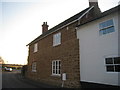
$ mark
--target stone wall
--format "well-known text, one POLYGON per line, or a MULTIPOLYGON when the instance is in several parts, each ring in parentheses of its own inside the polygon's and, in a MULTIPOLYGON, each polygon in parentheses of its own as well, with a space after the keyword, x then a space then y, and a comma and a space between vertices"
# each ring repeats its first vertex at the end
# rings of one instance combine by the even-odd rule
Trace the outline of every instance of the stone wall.
POLYGON ((62 84, 61 76, 53 76, 52 73, 52 61, 55 60, 61 60, 61 74, 64 73, 66 73, 67 77, 67 79, 64 84, 65 87, 80 87, 80 79, 79 62, 79 41, 76 36, 76 32, 75 27, 77 25, 77 21, 76 23, 70 25, 60 30, 53 33, 42 39, 35 43, 38 43, 38 52, 34 53, 33 51, 34 47, 34 44, 31 44, 29 47, 28 67, 28 77, 35 80, 48 84, 56 85, 61 86, 62 84), (53 35, 59 32, 60 32, 61 32, 61 44, 57 46, 53 46, 53 35), (35 60, 37 63, 37 72, 32 72, 31 68, 32 64, 35 60))

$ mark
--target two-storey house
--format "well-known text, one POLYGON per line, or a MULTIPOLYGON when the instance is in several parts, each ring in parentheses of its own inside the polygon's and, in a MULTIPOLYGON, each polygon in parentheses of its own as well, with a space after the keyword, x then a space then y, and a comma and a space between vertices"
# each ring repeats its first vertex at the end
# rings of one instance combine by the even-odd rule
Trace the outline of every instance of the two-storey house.
MULTIPOLYGON (((77 14, 71 17, 52 28, 48 30, 49 25, 45 22, 43 23, 42 28, 42 34, 39 36, 34 40, 28 44, 29 48, 28 65, 27 77, 34 80, 48 84, 59 86, 63 86, 63 79, 64 81, 64 87, 79 87, 81 86, 81 82, 90 82, 97 83, 115 85, 119 85, 116 81, 117 77, 116 78, 117 74, 111 74, 106 71, 110 71, 113 67, 106 65, 109 64, 109 58, 113 60, 115 58, 119 56, 112 56, 108 57, 107 55, 109 55, 113 54, 118 55, 117 53, 113 53, 118 50, 117 41, 117 25, 114 25, 118 22, 116 21, 113 25, 114 17, 116 11, 117 14, 117 9, 115 8, 112 9, 102 13, 98 5, 98 4, 97 0, 89 0, 89 7, 77 14), (108 33, 112 34, 112 32, 116 35, 113 36, 109 36, 105 35, 102 35, 108 31, 103 29, 108 29, 112 30, 108 32, 108 33), (110 25, 105 23, 108 22, 106 21, 110 22, 110 25), (112 78, 112 80, 107 81, 109 80, 108 79, 112 78), (112 40, 114 40, 113 44, 112 40), (115 13, 113 14, 110 13, 115 13), (115 44, 116 46, 113 45, 115 44), (110 53, 107 52, 112 52, 110 53), (112 77, 110 76, 113 75, 112 77)), ((118 62, 117 66, 118 64, 119 66, 119 61, 115 61, 118 62)), ((118 71, 119 67, 116 66, 118 71)), ((114 67, 115 65, 116 64, 111 65, 114 67)), ((117 18, 114 19, 117 20, 117 18)))

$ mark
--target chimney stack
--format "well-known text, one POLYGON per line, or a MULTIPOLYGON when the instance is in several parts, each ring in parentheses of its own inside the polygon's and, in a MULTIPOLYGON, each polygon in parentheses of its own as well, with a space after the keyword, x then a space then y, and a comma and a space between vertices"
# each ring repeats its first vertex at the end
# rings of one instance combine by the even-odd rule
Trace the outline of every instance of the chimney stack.
POLYGON ((95 16, 99 16, 101 13, 101 11, 98 4, 98 0, 89 0, 89 7, 90 7, 94 6, 93 15, 95 16))
POLYGON ((49 24, 48 26, 47 23, 48 22, 43 22, 42 29, 42 34, 46 32, 47 31, 48 31, 49 24))
POLYGON ((98 8, 98 0, 89 0, 89 5, 90 7, 95 6, 96 7, 97 6, 98 8))

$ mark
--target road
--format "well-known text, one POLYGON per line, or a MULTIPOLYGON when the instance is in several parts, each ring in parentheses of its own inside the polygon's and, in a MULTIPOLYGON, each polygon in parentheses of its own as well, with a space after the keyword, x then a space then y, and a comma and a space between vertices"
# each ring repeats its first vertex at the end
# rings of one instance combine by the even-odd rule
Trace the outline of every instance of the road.
MULTIPOLYGON (((2 75, 2 86, 3 90, 5 88, 37 88, 37 87, 31 84, 29 84, 23 81, 24 80, 20 80, 20 78, 19 78, 17 73, 13 72, 3 72, 2 75)), ((21 77, 21 79, 22 79, 22 78, 21 77)))

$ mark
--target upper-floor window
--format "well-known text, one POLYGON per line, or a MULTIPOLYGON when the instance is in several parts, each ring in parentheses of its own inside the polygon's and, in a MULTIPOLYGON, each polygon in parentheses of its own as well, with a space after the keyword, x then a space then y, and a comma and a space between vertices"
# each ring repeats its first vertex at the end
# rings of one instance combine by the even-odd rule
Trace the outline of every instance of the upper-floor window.
POLYGON ((106 70, 108 72, 120 72, 120 57, 112 57, 108 58, 105 58, 106 70))
POLYGON ((100 28, 99 33, 101 35, 102 35, 114 32, 115 31, 114 26, 113 19, 109 19, 111 20, 108 20, 99 24, 99 30, 100 28))
POLYGON ((61 33, 60 32, 58 33, 53 35, 53 46, 57 46, 57 45, 61 44, 61 33))
POLYGON ((34 46, 34 52, 37 52, 38 50, 38 43, 35 43, 34 46))
POLYGON ((56 75, 60 76, 61 72, 61 61, 59 60, 53 60, 52 63, 52 75, 56 75))
POLYGON ((38 63, 34 62, 32 64, 32 72, 36 72, 37 70, 37 64, 38 63))

